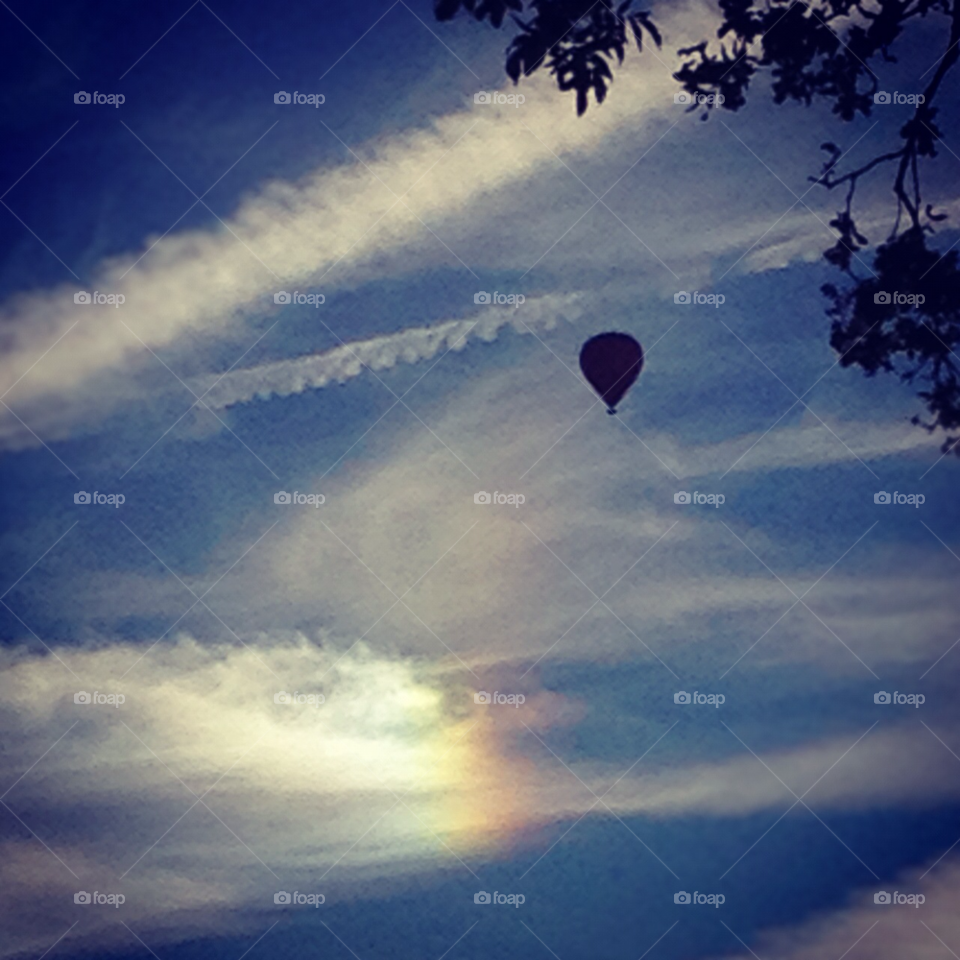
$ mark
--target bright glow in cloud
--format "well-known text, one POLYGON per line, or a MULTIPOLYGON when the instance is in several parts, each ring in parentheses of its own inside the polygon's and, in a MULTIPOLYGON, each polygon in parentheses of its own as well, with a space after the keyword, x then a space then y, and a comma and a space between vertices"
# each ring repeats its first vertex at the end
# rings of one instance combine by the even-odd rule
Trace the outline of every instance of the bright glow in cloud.
MULTIPOLYGON (((3 899, 3 926, 26 937, 38 929, 19 914, 21 899, 40 898, 53 918, 71 914, 73 892, 80 889, 126 892, 130 918, 155 925, 179 912, 247 903, 267 909, 272 901, 265 891, 281 889, 307 870, 332 902, 361 877, 457 862, 456 857, 495 851, 521 827, 532 800, 525 792, 531 776, 503 750, 490 715, 473 703, 472 691, 443 682, 427 665, 375 656, 360 646, 343 655, 300 640, 274 643, 263 637, 256 648, 202 647, 183 637, 150 650, 120 644, 98 650, 58 649, 56 657, 5 653, 1 683, 5 730, 20 731, 0 764, 4 784, 17 784, 4 799, 57 854, 30 840, 8 838, 0 855, 5 891, 19 885, 22 896, 3 899), (122 705, 73 702, 81 690, 93 697, 123 694, 122 705), (325 697, 323 703, 275 703, 279 693, 325 697), (67 812, 76 803, 88 811, 79 821, 67 812), (120 808, 127 810, 122 831, 113 821, 120 808)), ((13 951, 25 946, 13 935, 13 951)))
MULTIPOLYGON (((293 885, 323 893, 330 902, 357 895, 363 880, 503 853, 515 839, 527 843, 542 824, 606 810, 594 802, 598 795, 618 814, 738 816, 788 806, 794 798, 777 777, 799 793, 822 777, 806 799, 816 809, 859 809, 879 803, 935 804, 960 795, 960 767, 944 760, 944 746, 915 724, 870 732, 831 769, 860 733, 768 754, 763 759, 742 755, 717 763, 651 771, 647 763, 624 774, 619 766, 576 762, 565 772, 532 735, 582 719, 583 710, 563 697, 527 686, 528 701, 521 709, 477 706, 470 686, 421 662, 393 660, 359 647, 346 655, 299 640, 203 648, 185 638, 149 650, 120 644, 98 650, 56 649, 56 657, 6 652, 0 678, 5 730, 13 731, 0 763, 8 807, 45 843, 19 836, 4 840, 0 854, 4 890, 2 922, 9 934, 2 956, 37 946, 37 931, 71 917, 73 892, 92 889, 125 893, 124 919, 161 938, 166 924, 208 932, 236 927, 237 916, 270 910, 273 892, 293 885), (273 702, 279 692, 326 696, 322 705, 273 702), (73 703, 77 692, 125 696, 123 704, 73 703), (48 923, 36 925, 38 910, 48 923)), ((88 934, 104 943, 113 934, 92 927, 88 934)))

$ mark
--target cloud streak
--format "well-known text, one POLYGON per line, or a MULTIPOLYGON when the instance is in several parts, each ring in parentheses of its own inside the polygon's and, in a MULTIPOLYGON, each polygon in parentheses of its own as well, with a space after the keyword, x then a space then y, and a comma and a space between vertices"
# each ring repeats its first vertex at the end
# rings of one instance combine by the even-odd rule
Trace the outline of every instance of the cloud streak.
POLYGON ((365 367, 375 372, 390 369, 400 362, 411 364, 430 359, 442 352, 462 350, 472 338, 487 342, 494 341, 504 326, 511 326, 516 333, 528 334, 538 329, 548 331, 554 328, 559 318, 574 319, 581 313, 575 296, 548 296, 529 300, 519 307, 486 308, 472 318, 407 329, 397 333, 344 344, 329 351, 229 372, 221 377, 210 376, 195 381, 194 388, 211 407, 222 408, 257 398, 264 399, 274 396, 285 396, 323 387, 331 383, 343 383, 360 374, 365 367))

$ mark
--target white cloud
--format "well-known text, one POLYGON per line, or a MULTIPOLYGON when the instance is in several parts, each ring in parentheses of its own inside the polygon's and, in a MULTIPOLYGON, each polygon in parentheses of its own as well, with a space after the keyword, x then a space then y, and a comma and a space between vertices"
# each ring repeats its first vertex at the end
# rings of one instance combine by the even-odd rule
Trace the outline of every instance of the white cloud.
MULTIPOLYGON (((650 656, 644 642, 670 664, 688 644, 714 637, 718 615, 737 627, 710 644, 721 671, 762 637, 746 662, 819 661, 868 675, 846 644, 875 671, 885 662, 936 660, 954 639, 953 582, 939 561, 939 544, 913 548, 908 570, 885 571, 869 524, 889 516, 863 492, 867 516, 832 553, 798 568, 776 540, 742 525, 742 463, 756 471, 854 461, 852 453, 820 426, 786 428, 767 435, 724 481, 699 479, 727 468, 758 438, 752 435, 706 446, 686 445, 664 432, 635 436, 605 413, 586 386, 537 345, 520 378, 512 367, 467 384, 453 401, 418 410, 419 421, 399 408, 366 435, 364 457, 323 476, 287 476, 277 488, 325 494, 323 508, 275 505, 270 491, 233 534, 216 545, 206 576, 180 574, 199 596, 225 570, 210 600, 225 622, 235 631, 330 627, 340 635, 362 636, 377 649, 484 664, 547 657, 650 656), (674 505, 674 492, 699 488, 725 491, 728 503, 718 510, 674 505), (521 508, 477 505, 473 497, 480 490, 524 494, 521 508), (867 537, 839 567, 826 572, 862 533, 867 537), (825 574, 805 602, 784 615, 797 596, 825 574), (231 567, 257 538, 256 529, 266 536, 236 568, 231 567), (918 603, 924 610, 921 629, 916 622, 918 603), (651 450, 680 476, 672 477, 651 450)), ((180 617, 192 598, 170 579, 124 574, 79 574, 74 599, 50 596, 64 614, 86 622, 149 616, 180 617)), ((232 385, 224 403, 268 390, 309 389, 325 376, 343 375, 343 355, 326 354, 297 383, 286 368, 254 368, 232 385)), ((839 434, 855 437, 860 455, 870 460, 911 449, 916 433, 850 422, 834 425, 839 434)), ((402 333, 399 341, 362 347, 369 362, 392 362, 408 344, 402 333)), ((181 626, 208 632, 210 620, 199 607, 181 626)), ((421 351, 422 331, 411 337, 421 351)))
POLYGON ((254 399, 288 395, 323 387, 332 382, 341 383, 360 374, 365 367, 378 371, 393 368, 398 362, 413 363, 431 359, 441 352, 462 350, 474 338, 487 342, 495 340, 503 327, 509 325, 520 334, 553 329, 558 318, 575 319, 581 312, 575 296, 559 297, 548 296, 532 299, 518 307, 481 307, 481 311, 469 319, 453 320, 345 344, 323 353, 263 364, 257 367, 232 371, 220 377, 212 376, 196 381, 193 387, 209 406, 219 408, 254 399))
POLYGON ((863 461, 867 463, 908 453, 924 454, 923 460, 931 463, 937 459, 941 439, 904 422, 846 421, 827 415, 818 420, 808 415, 799 425, 748 434, 693 448, 678 449, 674 438, 664 437, 657 452, 678 474, 688 479, 713 473, 770 471, 790 467, 810 467, 824 464, 863 461))
POLYGON ((949 858, 931 872, 915 869, 902 873, 892 881, 879 884, 851 898, 852 902, 841 910, 820 913, 799 926, 764 931, 748 952, 723 955, 741 960, 753 960, 775 956, 784 960, 823 960, 843 957, 847 960, 900 960, 908 956, 917 960, 945 960, 960 944, 960 915, 956 908, 960 890, 960 865, 955 858, 949 858), (918 907, 906 905, 879 905, 874 903, 874 893, 882 892, 922 893, 926 901, 918 907))
MULTIPOLYGON (((282 288, 319 282, 338 264, 341 270, 430 236, 426 222, 458 216, 464 208, 513 183, 524 181, 560 154, 596 150, 610 133, 672 107, 673 79, 651 58, 639 58, 637 70, 625 71, 606 107, 578 120, 546 76, 525 84, 525 109, 473 105, 435 120, 431 127, 354 147, 355 159, 340 168, 318 170, 295 184, 275 182, 241 205, 225 229, 191 231, 164 237, 144 255, 125 254, 102 264, 89 286, 102 292, 125 295, 121 308, 75 305, 76 284, 19 297, 5 304, 2 319, 12 343, 0 365, 0 392, 21 379, 11 397, 23 403, 52 392, 68 392, 101 371, 128 361, 147 347, 155 350, 192 331, 215 332, 243 312, 264 310, 264 297, 282 288)), ((443 261, 457 263, 448 253, 443 261)), ((688 13, 684 22, 697 23, 688 13)))
MULTIPOLYGON (((528 683, 523 710, 478 707, 470 684, 421 660, 397 660, 358 648, 348 655, 298 639, 259 638, 256 646, 199 646, 185 637, 150 649, 124 644, 99 649, 57 648, 56 657, 5 651, 0 676, 0 721, 8 747, 0 758, 6 803, 43 842, 13 835, 0 846, 0 871, 5 891, 0 916, 7 934, 2 956, 40 947, 52 928, 66 929, 76 917, 72 897, 77 890, 125 893, 127 901, 120 916, 151 941, 191 929, 201 934, 243 927, 239 917, 270 914, 273 891, 296 888, 324 893, 329 902, 370 893, 369 881, 457 863, 453 858, 488 858, 543 824, 588 813, 595 798, 526 732, 580 721, 583 707, 528 683), (325 695, 322 705, 276 704, 273 696, 280 691, 325 695), (73 703, 76 692, 125 695, 122 705, 73 703)), ((777 776, 800 794, 822 777, 806 798, 814 809, 858 810, 882 804, 931 805, 960 796, 960 767, 925 729, 913 724, 876 729, 843 756, 862 731, 765 754, 764 765, 744 752, 724 761, 649 771, 645 764, 630 772, 604 798, 617 814, 744 816, 763 809, 785 810, 794 800, 777 776)), ((598 796, 624 771, 614 765, 574 762, 571 768, 598 796)), ((92 913, 85 930, 91 942, 110 943, 115 925, 92 913)))
MULTIPOLYGON (((684 447, 663 433, 636 437, 606 415, 588 392, 544 350, 543 362, 526 365, 521 387, 513 370, 492 374, 468 389, 436 416, 423 412, 430 429, 408 417, 381 426, 367 440, 371 460, 321 478, 297 479, 299 490, 326 494, 322 509, 265 506, 260 523, 278 524, 244 563, 216 588, 227 617, 264 628, 283 622, 333 623, 340 634, 365 636, 374 644, 430 656, 456 655, 468 663, 537 657, 551 649, 561 658, 630 651, 643 655, 639 634, 670 662, 671 647, 709 634, 708 615, 738 616, 739 647, 717 654, 729 663, 778 619, 796 599, 719 520, 727 522, 798 593, 815 582, 869 526, 868 520, 828 559, 808 570, 781 566, 779 545, 745 529, 725 509, 677 509, 673 493, 732 463, 756 438, 739 438, 717 445, 684 447), (477 491, 522 493, 527 501, 519 508, 476 505, 477 491), (675 480, 648 450, 653 450, 684 479, 675 480), (622 577, 601 605, 590 606, 622 577), (731 550, 743 566, 731 568, 731 550)), ((888 659, 938 657, 948 641, 953 605, 949 576, 939 569, 935 542, 925 556, 919 549, 909 572, 894 578, 863 569, 861 552, 817 585, 806 602, 872 667, 888 659), (925 598, 924 629, 903 631, 920 595, 925 598)), ((769 434, 749 456, 753 471, 854 460, 853 454, 823 428, 801 426, 769 434)), ((857 671, 865 668, 801 605, 767 637, 757 654, 791 659, 838 658, 857 671)), ((913 438, 892 429, 845 423, 841 432, 859 437, 857 450, 871 459, 909 449, 913 438)), ((245 540, 220 545, 225 567, 244 550, 245 540)), ((715 488, 727 491, 729 507, 737 509, 737 473, 715 488)))
MULTIPOLYGON (((901 726, 854 733, 763 756, 763 762, 745 752, 721 762, 628 777, 612 789, 605 802, 618 813, 643 813, 662 817, 675 815, 679 811, 720 816, 745 816, 770 807, 781 807, 785 812, 799 796, 817 813, 832 809, 857 810, 905 805, 916 807, 933 806, 960 798, 960 765, 926 728, 917 723, 906 723, 901 726)), ((801 804, 794 808, 794 815, 808 815, 801 804)), ((602 781, 597 780, 593 789, 599 794, 602 781)))
MULTIPOLYGON (((468 104, 463 110, 437 118, 430 127, 355 146, 355 158, 342 167, 317 170, 296 183, 271 183, 239 207, 226 229, 198 230, 166 236, 144 256, 131 252, 101 264, 90 287, 126 296, 121 308, 74 305, 74 285, 17 297, 0 310, 11 344, 0 364, 0 392, 13 385, 8 402, 43 437, 64 436, 63 423, 77 420, 76 395, 93 390, 102 408, 123 403, 123 388, 102 380, 108 371, 154 362, 146 350, 160 350, 197 334, 221 336, 245 316, 273 312, 272 294, 284 286, 340 285, 360 277, 443 264, 527 268, 559 240, 560 262, 545 261, 560 276, 580 261, 609 268, 613 251, 632 266, 637 252, 653 267, 661 293, 676 288, 677 281, 652 258, 661 255, 690 283, 719 251, 746 247, 767 228, 768 210, 742 210, 742 193, 731 180, 722 196, 703 197, 704 177, 678 197, 659 168, 644 175, 642 190, 629 178, 605 200, 614 213, 599 206, 567 234, 595 198, 575 179, 598 180, 583 163, 613 165, 596 184, 599 193, 643 156, 630 177, 640 177, 652 157, 669 171, 675 154, 716 158, 713 140, 703 141, 704 126, 671 102, 676 86, 668 67, 651 51, 630 59, 604 104, 579 119, 547 75, 525 80, 523 109, 468 104), (733 233, 725 211, 735 205, 739 227, 733 233), (716 224, 702 223, 708 209, 717 210, 716 224), (700 149, 686 149, 695 138, 700 149)), ((716 13, 701 3, 663 10, 658 21, 671 47, 699 39, 716 13)), ((10 445, 37 442, 12 414, 1 411, 0 432, 10 445)), ((270 372, 293 386, 314 374, 288 361, 270 372)), ((711 170, 710 191, 743 164, 711 170)), ((710 136, 727 135, 716 123, 710 136)))
POLYGON ((165 922, 219 924, 219 909, 272 909, 272 891, 294 888, 307 875, 331 903, 349 894, 360 878, 457 862, 453 858, 492 849, 522 823, 523 787, 508 787, 520 774, 491 738, 490 724, 467 691, 440 683, 428 665, 388 659, 358 648, 345 656, 298 639, 278 641, 263 637, 256 647, 201 647, 185 638, 151 649, 122 645, 94 650, 59 648, 55 657, 3 652, 1 725, 11 740, 0 761, 7 804, 47 845, 12 837, 3 841, 0 862, 4 891, 0 919, 9 936, 3 956, 36 946, 61 919, 75 919, 74 891, 123 892, 128 900, 118 917, 154 929, 165 922), (274 702, 280 692, 326 697, 320 705, 274 702), (92 696, 124 696, 122 705, 73 702, 80 691, 92 696))

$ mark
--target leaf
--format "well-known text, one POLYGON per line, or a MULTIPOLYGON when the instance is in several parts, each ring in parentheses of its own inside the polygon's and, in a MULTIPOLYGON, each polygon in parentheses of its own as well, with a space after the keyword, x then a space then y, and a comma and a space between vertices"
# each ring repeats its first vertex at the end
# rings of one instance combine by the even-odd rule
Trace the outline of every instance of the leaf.
POLYGON ((702 41, 699 45, 678 49, 678 56, 686 56, 695 53, 699 53, 703 57, 705 53, 707 45, 707 41, 702 41))
POLYGON ((662 48, 662 38, 658 30, 649 18, 649 13, 644 11, 634 15, 637 20, 639 20, 650 34, 655 43, 658 48, 662 48))

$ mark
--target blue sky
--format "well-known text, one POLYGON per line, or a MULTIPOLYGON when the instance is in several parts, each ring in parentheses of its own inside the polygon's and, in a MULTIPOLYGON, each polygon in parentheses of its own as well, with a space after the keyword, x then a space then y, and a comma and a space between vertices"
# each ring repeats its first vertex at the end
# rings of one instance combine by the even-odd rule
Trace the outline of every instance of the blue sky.
MULTIPOLYGON (((819 287, 835 278, 821 258, 839 199, 809 184, 823 139, 837 140, 862 161, 891 145, 906 114, 893 107, 839 129, 826 108, 774 107, 759 88, 746 109, 700 120, 673 103, 672 51, 710 32, 709 5, 657 6, 665 49, 630 55, 605 104, 581 117, 543 76, 523 82, 520 107, 475 104, 474 93, 502 88, 503 35, 465 20, 436 24, 429 3, 210 7, 38 6, 6 9, 0 232, 2 534, 0 834, 0 957, 255 957, 317 951, 344 957, 761 957, 940 958, 960 949, 956 910, 960 732, 954 698, 958 659, 956 461, 909 421, 919 402, 897 379, 839 368, 819 287), (643 342, 646 367, 615 418, 607 415, 576 366, 583 341, 612 328, 643 342), (275 104, 279 90, 324 95, 322 106, 275 104), (124 94, 122 106, 73 103, 77 91, 124 94), (518 308, 477 304, 479 291, 524 295, 518 308), (881 890, 924 895, 921 907, 873 902, 881 890), (677 291, 723 294, 719 307, 674 302, 677 291), (320 907, 274 902, 280 891, 324 894, 320 907), (475 503, 479 491, 523 494, 522 506, 475 503), (124 895, 121 906, 73 902, 80 891, 124 895), (125 298, 120 306, 74 303, 80 290, 125 298), (522 906, 474 902, 479 891, 524 896, 522 906), (680 892, 724 895, 721 906, 674 902, 680 892), (924 497, 921 505, 875 503, 880 490, 924 497), (724 495, 722 506, 675 502, 682 492, 724 495), (323 497, 322 505, 274 502, 280 491, 323 497), (275 302, 280 291, 323 297, 320 305, 275 302), (80 491, 124 498, 120 505, 74 502, 80 491), (484 703, 480 691, 524 698, 520 704, 484 703), (685 691, 724 702, 683 703, 685 691), (875 702, 881 690, 913 702, 875 702)), ((879 176, 858 194, 862 224, 875 243, 891 228, 887 181, 879 176)), ((946 149, 928 171, 930 202, 956 216, 956 159, 946 149)), ((933 54, 887 65, 886 87, 910 91, 933 54)), ((948 227, 933 242, 944 251, 958 238, 948 227)), ((941 109, 956 108, 955 78, 941 109)))

